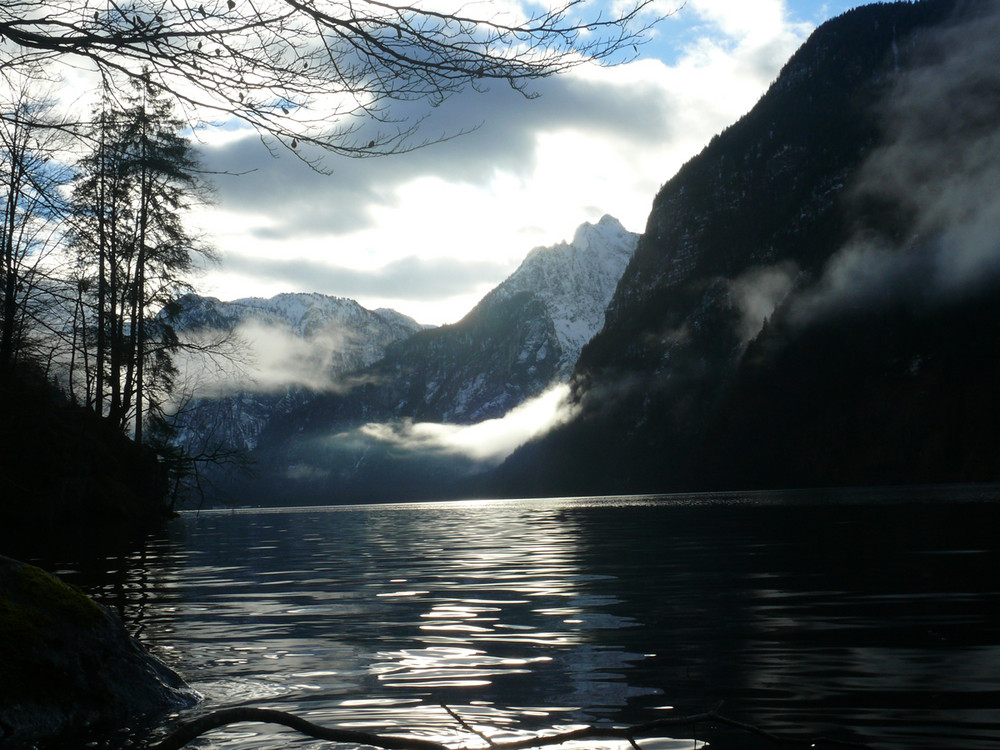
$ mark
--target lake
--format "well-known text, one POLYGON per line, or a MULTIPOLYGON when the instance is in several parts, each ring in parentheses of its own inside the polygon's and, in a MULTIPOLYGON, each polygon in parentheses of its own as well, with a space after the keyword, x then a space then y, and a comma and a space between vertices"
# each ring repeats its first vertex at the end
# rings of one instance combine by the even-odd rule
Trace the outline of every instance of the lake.
MULTIPOLYGON (((120 613, 130 630, 206 697, 187 717, 217 708, 246 705, 293 711, 315 722, 440 739, 458 745, 483 746, 440 706, 445 704, 483 732, 504 740, 537 731, 599 723, 633 723, 708 710, 723 702, 719 713, 800 740, 823 736, 885 748, 997 748, 1000 742, 1000 492, 995 487, 456 502, 184 513, 165 533, 120 556, 88 557, 68 550, 43 562, 120 613)), ((330 747, 282 728, 242 723, 214 732, 193 746, 233 749, 330 747)), ((650 749, 774 747, 736 729, 704 725, 673 730, 673 738, 642 743, 650 749)), ((128 747, 128 734, 95 740, 97 747, 128 747)), ((629 747, 609 741, 587 747, 629 747)))

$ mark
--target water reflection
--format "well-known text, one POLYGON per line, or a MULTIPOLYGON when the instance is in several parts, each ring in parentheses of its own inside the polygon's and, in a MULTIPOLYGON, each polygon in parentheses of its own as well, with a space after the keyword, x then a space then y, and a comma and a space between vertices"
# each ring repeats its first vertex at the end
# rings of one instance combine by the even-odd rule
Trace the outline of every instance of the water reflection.
MULTIPOLYGON (((581 569, 576 527, 557 505, 516 503, 451 503, 446 506, 311 510, 294 513, 209 513, 185 517, 174 531, 174 557, 183 567, 183 581, 167 578, 158 589, 157 627, 145 638, 207 698, 200 710, 241 704, 264 705, 305 714, 314 721, 379 728, 403 727, 418 734, 467 742, 471 739, 438 704, 447 702, 497 732, 510 734, 564 722, 563 713, 588 722, 617 710, 630 696, 654 691, 630 686, 625 676, 630 664, 645 657, 623 648, 601 633, 637 626, 632 617, 607 611, 619 599, 591 588, 604 577, 581 569)), ((213 738, 222 747, 256 747, 271 735, 241 728, 213 738)))
MULTIPOLYGON (((505 738, 553 726, 651 720, 673 705, 678 713, 700 712, 724 700, 726 713, 770 729, 802 736, 829 734, 886 748, 986 748, 1000 733, 1000 504, 935 501, 935 496, 872 498, 839 494, 824 498, 779 495, 469 503, 187 515, 165 537, 93 566, 56 561, 69 576, 119 611, 135 632, 207 697, 199 711, 241 704, 292 710, 320 723, 402 731, 467 745, 478 742, 439 706, 444 702, 487 734, 505 738)), ((285 730, 241 725, 212 736, 210 746, 243 750, 285 745, 285 730)), ((764 746, 741 734, 703 727, 696 734, 716 748, 764 746)), ((693 747, 692 731, 686 739, 655 744, 655 748, 693 747)))

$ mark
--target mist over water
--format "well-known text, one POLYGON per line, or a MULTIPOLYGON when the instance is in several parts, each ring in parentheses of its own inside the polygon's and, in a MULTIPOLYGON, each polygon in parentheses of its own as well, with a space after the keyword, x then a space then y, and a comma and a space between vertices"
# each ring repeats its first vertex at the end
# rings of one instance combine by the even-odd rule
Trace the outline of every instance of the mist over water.
MULTIPOLYGON (((141 552, 100 566, 62 562, 62 573, 120 612, 131 630, 207 698, 190 716, 219 707, 249 705, 293 711, 319 723, 430 737, 464 745, 482 745, 439 707, 442 702, 501 740, 546 728, 605 722, 635 722, 705 710, 724 700, 723 713, 799 739, 827 735, 889 749, 992 748, 1000 730, 1000 511, 993 489, 857 491, 432 503, 188 514, 141 552)), ((275 728, 242 724, 212 735, 210 746, 237 750, 282 746, 294 736, 275 728)), ((716 748, 771 747, 739 733, 699 726, 649 747, 692 748, 695 734, 716 748)), ((304 740, 295 746, 319 750, 321 743, 304 740)))
POLYGON ((520 445, 546 432, 571 418, 574 411, 568 400, 569 385, 558 383, 537 396, 526 400, 501 417, 467 425, 440 423, 401 421, 390 423, 371 423, 360 428, 361 433, 371 439, 392 445, 417 456, 447 454, 464 456, 477 462, 479 468, 497 465, 520 445))

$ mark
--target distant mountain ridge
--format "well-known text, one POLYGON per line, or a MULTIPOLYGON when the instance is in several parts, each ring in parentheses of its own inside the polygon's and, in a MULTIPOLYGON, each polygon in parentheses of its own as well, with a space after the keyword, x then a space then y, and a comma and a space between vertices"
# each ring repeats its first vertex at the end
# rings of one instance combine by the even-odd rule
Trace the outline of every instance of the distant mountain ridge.
MULTIPOLYGON (((334 451, 328 440, 320 451, 301 447, 314 436, 346 434, 364 424, 405 420, 469 425, 497 418, 568 377, 584 344, 604 323, 604 310, 639 238, 612 217, 604 216, 597 223, 578 226, 572 241, 533 249, 514 273, 488 294, 458 323, 437 328, 421 328, 407 318, 394 328, 398 313, 365 310, 354 302, 315 295, 283 295, 272 300, 239 300, 229 303, 193 298, 184 317, 189 328, 258 324, 279 328, 302 340, 341 336, 348 325, 353 349, 336 355, 339 386, 325 389, 281 389, 270 394, 240 393, 229 399, 205 400, 197 423, 213 425, 229 444, 245 446, 258 463, 257 483, 261 488, 273 481, 272 492, 346 493, 371 493, 369 470, 378 451, 370 439, 354 434, 334 451)), ((437 465, 440 481, 449 481, 450 463, 437 465)), ((379 476, 394 475, 397 469, 379 464, 379 476)))
POLYGON ((381 357, 389 344, 426 327, 397 311, 383 308, 374 310, 366 309, 354 300, 315 293, 283 293, 268 299, 252 297, 226 301, 192 294, 180 299, 180 312, 174 326, 180 331, 203 329, 229 330, 252 323, 280 328, 303 340, 325 335, 336 337, 341 345, 330 352, 334 358, 330 361, 331 375, 365 366, 381 357))
POLYGON ((253 319, 264 323, 290 326, 298 335, 306 337, 321 330, 334 320, 343 322, 369 320, 373 315, 391 325, 398 324, 413 330, 424 327, 408 316, 388 308, 368 310, 352 299, 314 293, 282 293, 270 298, 249 297, 227 301, 191 294, 182 299, 178 324, 180 328, 209 327, 227 327, 253 319))
POLYGON ((238 364, 233 366, 231 378, 223 376, 208 386, 220 394, 197 397, 176 420, 176 443, 195 456, 208 451, 249 451, 255 448, 260 434, 271 419, 313 399, 316 389, 334 383, 341 375, 365 367, 383 356, 388 345, 425 328, 410 318, 390 309, 368 310, 353 300, 314 293, 285 293, 268 299, 248 298, 227 301, 191 294, 181 298, 173 324, 181 337, 207 332, 234 332, 241 355, 251 359, 243 365, 248 369, 259 366, 254 357, 272 358, 271 365, 276 370, 266 382, 243 378, 238 364), (295 343, 284 356, 274 353, 274 341, 280 344, 295 343), (282 373, 290 373, 283 382, 282 373))

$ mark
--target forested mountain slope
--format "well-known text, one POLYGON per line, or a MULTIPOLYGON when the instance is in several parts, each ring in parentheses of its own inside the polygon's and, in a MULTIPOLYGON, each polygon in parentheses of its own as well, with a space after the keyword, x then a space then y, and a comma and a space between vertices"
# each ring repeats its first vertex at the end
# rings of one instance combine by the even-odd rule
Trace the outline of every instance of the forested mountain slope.
POLYGON ((682 168, 659 192, 639 244, 610 304, 606 324, 582 354, 572 380, 578 413, 571 423, 514 454, 501 469, 493 491, 504 494, 564 494, 844 484, 993 480, 1000 477, 1000 439, 986 426, 999 418, 997 340, 1000 141, 1000 26, 996 2, 923 1, 861 7, 821 26, 790 60, 759 104, 682 168))

